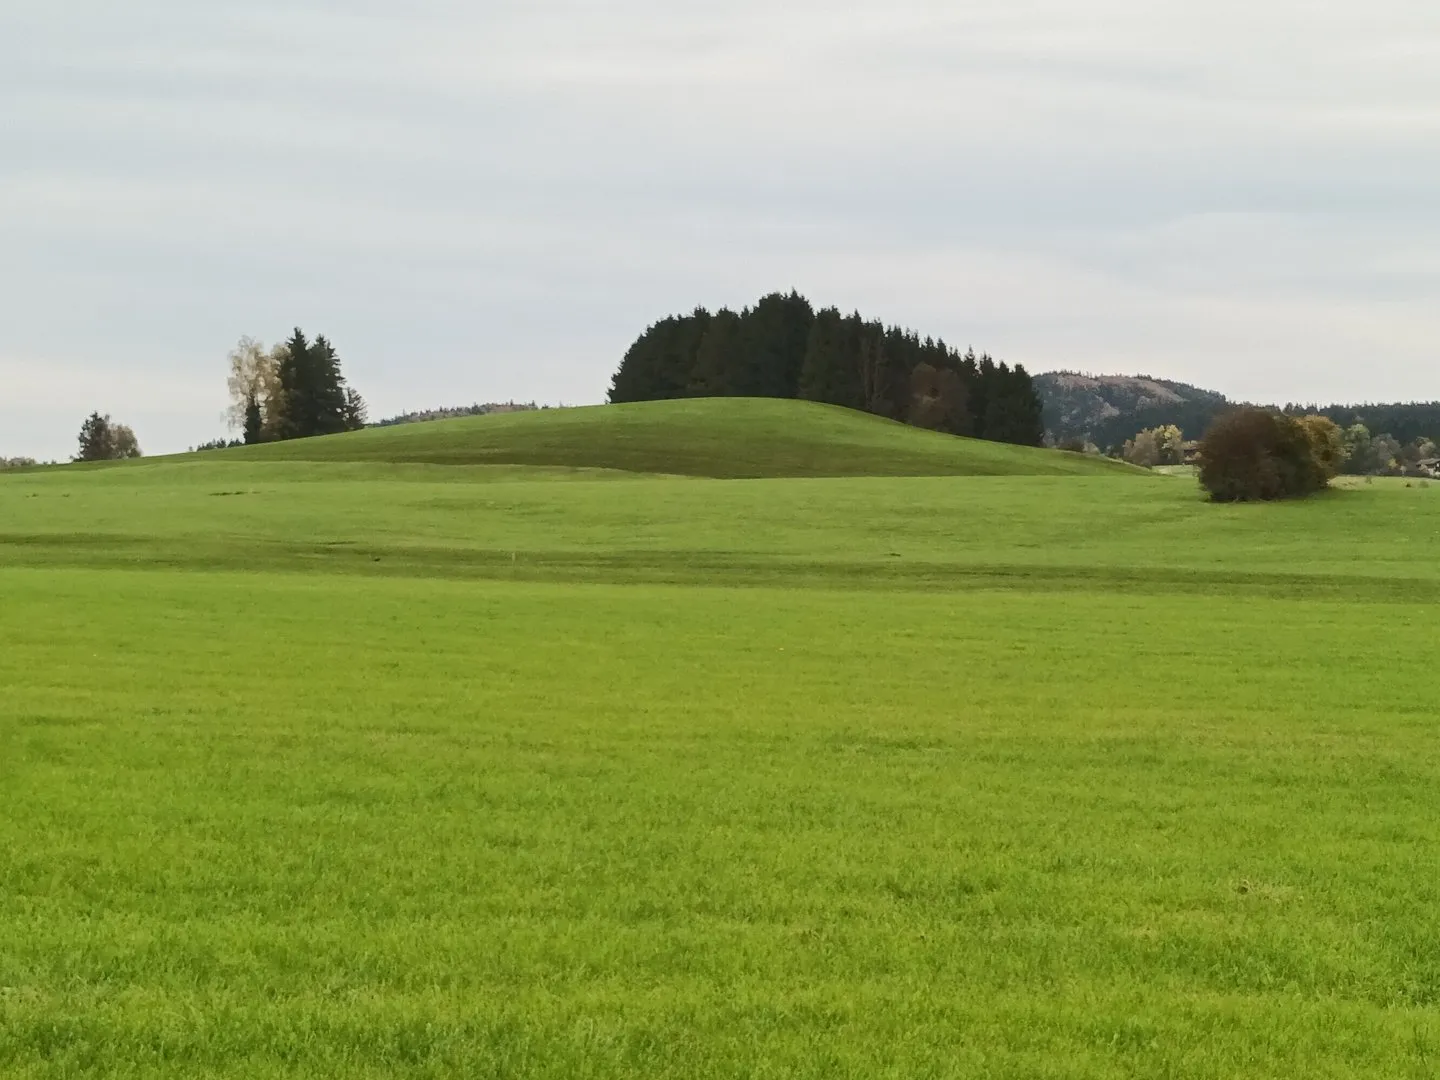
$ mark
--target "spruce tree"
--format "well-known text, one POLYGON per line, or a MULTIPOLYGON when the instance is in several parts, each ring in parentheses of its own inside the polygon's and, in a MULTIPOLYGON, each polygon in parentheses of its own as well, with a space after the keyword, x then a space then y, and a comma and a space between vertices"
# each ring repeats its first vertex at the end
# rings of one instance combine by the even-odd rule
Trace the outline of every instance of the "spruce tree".
POLYGON ((244 441, 248 446, 262 442, 264 425, 262 409, 258 396, 253 393, 246 400, 244 423, 244 441))
POLYGON ((313 434, 314 420, 313 381, 310 376, 311 361, 309 340, 298 326, 284 345, 279 367, 280 405, 275 425, 277 438, 284 440, 303 437, 313 434))
POLYGON ((1042 400, 1032 378, 1022 365, 1016 364, 1011 370, 1011 380, 1014 415, 1013 442, 1023 445, 1040 446, 1044 444, 1045 432, 1042 400))
POLYGON ((706 329, 700 341, 687 388, 689 396, 715 397, 732 395, 741 378, 740 368, 743 356, 742 316, 727 308, 722 308, 709 318, 706 329))
POLYGON ((103 416, 96 412, 90 415, 83 423, 79 435, 79 444, 77 456, 74 460, 78 462, 89 462, 107 460, 111 458, 111 421, 109 416, 103 416))
POLYGON ((793 291, 789 294, 774 293, 763 298, 743 316, 743 372, 734 393, 745 396, 794 398, 798 396, 800 378, 814 315, 808 300, 793 291))
POLYGON ((347 430, 346 413, 346 386, 341 372, 339 359, 333 346, 323 335, 318 335, 310 347, 311 360, 310 369, 314 407, 313 434, 332 434, 347 430))
POLYGON ((362 396, 355 389, 347 387, 345 393, 344 430, 360 430, 367 426, 368 418, 368 408, 362 396))
POLYGON ((73 460, 80 462, 119 460, 142 457, 141 450, 133 430, 126 425, 114 422, 109 415, 102 415, 97 412, 92 414, 83 422, 79 437, 78 453, 73 460))
MULTIPOLYGON (((273 415, 274 438, 289 439, 338 433, 363 424, 363 400, 347 387, 336 350, 328 339, 321 334, 310 342, 301 329, 297 328, 279 351, 277 400, 267 404, 273 415)), ((250 428, 247 414, 247 439, 250 428)))
POLYGON ((903 369, 901 361, 889 352, 893 340, 879 321, 864 325, 859 341, 858 356, 862 390, 862 400, 864 411, 897 420, 902 416, 908 394, 908 372, 903 369))
POLYGON ((1044 432, 1041 403, 1030 377, 1023 367, 1012 368, 1001 362, 991 372, 985 412, 984 432, 987 439, 1024 445, 1039 445, 1043 443, 1044 432))
POLYGON ((630 347, 613 379, 609 399, 611 403, 663 400, 686 396, 689 391, 697 355, 710 319, 709 312, 698 307, 691 316, 666 318, 648 328, 630 347))
POLYGON ((858 314, 851 320, 844 318, 836 308, 828 308, 816 313, 812 323, 799 378, 798 397, 858 409, 863 406, 858 352, 860 321, 858 314))
POLYGON ((972 348, 967 351, 964 363, 974 371, 970 407, 973 429, 976 437, 990 439, 987 423, 990 413, 990 401, 997 392, 995 363, 989 355, 985 354, 977 359, 972 348))
POLYGON ((985 437, 991 441, 1010 442, 1014 424, 1014 403, 1010 378, 1010 369, 1003 362, 989 369, 986 397, 986 405, 983 427, 985 437))

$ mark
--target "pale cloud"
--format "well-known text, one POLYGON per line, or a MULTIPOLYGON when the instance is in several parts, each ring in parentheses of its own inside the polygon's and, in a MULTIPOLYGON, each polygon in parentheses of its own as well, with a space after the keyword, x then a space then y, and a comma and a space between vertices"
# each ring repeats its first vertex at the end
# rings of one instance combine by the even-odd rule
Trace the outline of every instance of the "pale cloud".
POLYGON ((775 287, 908 324, 1033 366, 1168 374, 1255 399, 1436 397, 1440 218, 1432 185, 1440 170, 1440 9, 1421 0, 1361 3, 1003 0, 798 0, 793 3, 613 1, 207 3, 10 0, 0 12, 0 451, 61 456, 92 407, 127 415, 151 450, 176 449, 220 434, 224 353, 241 333, 279 338, 295 323, 332 335, 377 412, 487 398, 598 401, 627 342, 653 318, 697 305, 742 304, 775 287))

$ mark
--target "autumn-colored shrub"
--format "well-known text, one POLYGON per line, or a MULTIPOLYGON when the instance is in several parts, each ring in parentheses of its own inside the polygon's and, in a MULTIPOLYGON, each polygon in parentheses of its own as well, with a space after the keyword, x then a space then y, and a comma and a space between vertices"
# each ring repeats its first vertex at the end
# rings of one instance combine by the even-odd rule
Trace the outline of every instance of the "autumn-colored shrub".
POLYGON ((1271 410, 1248 407, 1226 412, 1213 423, 1201 443, 1199 476, 1201 484, 1216 502, 1272 500, 1307 495, 1325 488, 1336 474, 1345 452, 1339 429, 1323 416, 1291 417, 1271 410))

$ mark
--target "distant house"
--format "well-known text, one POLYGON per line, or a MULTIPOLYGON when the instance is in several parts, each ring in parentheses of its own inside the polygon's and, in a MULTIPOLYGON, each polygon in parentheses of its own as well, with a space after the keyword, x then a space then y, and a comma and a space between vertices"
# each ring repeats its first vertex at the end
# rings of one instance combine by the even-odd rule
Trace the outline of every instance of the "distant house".
POLYGON ((1440 458, 1431 458, 1417 461, 1416 469, 1423 474, 1432 478, 1440 479, 1440 458))
POLYGON ((1183 464, 1190 465, 1199 465, 1200 449, 1201 445, 1199 441, 1189 441, 1182 444, 1182 458, 1183 464))

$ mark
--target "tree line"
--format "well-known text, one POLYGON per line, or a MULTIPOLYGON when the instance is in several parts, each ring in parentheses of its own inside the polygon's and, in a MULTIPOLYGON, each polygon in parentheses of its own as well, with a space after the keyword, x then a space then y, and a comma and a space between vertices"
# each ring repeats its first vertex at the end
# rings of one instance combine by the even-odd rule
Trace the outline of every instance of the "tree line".
MULTIPOLYGON (((1346 432, 1362 426, 1377 439, 1393 440, 1400 449, 1425 441, 1440 441, 1440 402, 1413 402, 1409 403, 1305 405, 1290 403, 1274 410, 1292 417, 1315 415, 1325 416, 1346 432)), ((1241 406, 1218 395, 1208 395, 1202 399, 1160 403, 1133 410, 1125 410, 1089 424, 1081 443, 1088 442, 1115 456, 1122 455, 1124 443, 1137 432, 1175 426, 1199 436, 1222 414, 1241 406)), ((1062 445, 1070 446, 1079 437, 1072 435, 1065 438, 1057 437, 1062 445)))
POLYGON ((1040 399, 1026 370, 968 350, 963 354, 942 341, 830 307, 816 311, 808 300, 794 292, 770 294, 742 311, 697 309, 689 315, 668 317, 649 327, 630 347, 612 381, 609 400, 613 403, 709 396, 743 396, 803 399, 837 405, 952 434, 1027 445, 1041 445, 1044 435, 1040 399))
POLYGON ((1440 401, 1403 403, 1347 405, 1336 404, 1325 406, 1288 404, 1280 411, 1292 416, 1315 414, 1325 416, 1347 432, 1359 428, 1384 433, 1373 437, 1392 439, 1402 448, 1417 442, 1434 441, 1440 438, 1440 401))
POLYGON ((255 339, 243 336, 228 357, 231 404, 229 415, 231 426, 242 431, 244 444, 289 440, 359 429, 366 425, 366 405, 361 395, 346 383, 335 347, 321 334, 312 340, 298 327, 287 340, 269 349, 255 339))
MULTIPOLYGON (((1357 423, 1343 429, 1324 413, 1302 413, 1292 408, 1281 410, 1260 410, 1313 425, 1321 418, 1333 428, 1338 447, 1333 463, 1336 473, 1346 475, 1431 476, 1439 469, 1440 447, 1435 440, 1420 435, 1405 445, 1388 433, 1373 435, 1366 426, 1357 423)), ((1146 467, 1183 464, 1199 453, 1201 443, 1186 442, 1180 428, 1174 424, 1144 430, 1125 443, 1117 455, 1130 463, 1146 467)), ((1072 443, 1064 443, 1060 449, 1081 449, 1072 443)))

